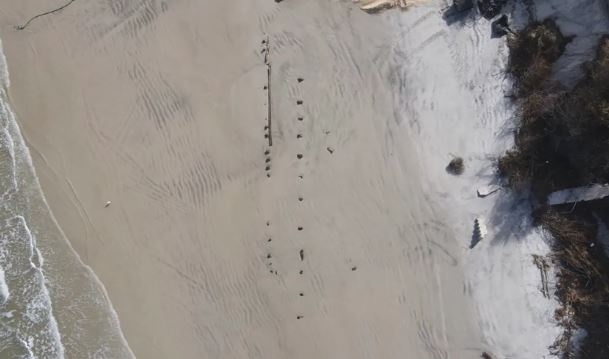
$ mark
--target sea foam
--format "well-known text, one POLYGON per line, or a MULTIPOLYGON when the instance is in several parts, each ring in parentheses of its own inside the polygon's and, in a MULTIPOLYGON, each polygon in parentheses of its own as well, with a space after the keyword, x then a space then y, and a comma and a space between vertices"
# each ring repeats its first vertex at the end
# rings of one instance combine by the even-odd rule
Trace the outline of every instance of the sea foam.
POLYGON ((42 259, 22 211, 27 209, 28 200, 20 191, 19 185, 28 183, 17 177, 17 157, 16 144, 21 138, 14 139, 14 133, 19 134, 14 115, 9 106, 7 93, 9 84, 9 79, 6 59, 2 51, 2 43, 0 42, 0 185, 2 189, 0 205, 0 312, 4 313, 0 318, 0 357, 21 358, 47 358, 52 359, 64 357, 64 349, 62 345, 57 323, 53 315, 50 297, 41 265, 42 259))
POLYGON ((6 286, 9 294, 0 306, 0 358, 40 358, 59 359, 65 356, 77 358, 135 358, 121 331, 119 321, 102 284, 90 268, 82 262, 68 241, 50 210, 42 192, 30 154, 8 101, 9 77, 6 60, 0 40, 0 266, 4 271, 6 286))
POLYGON ((8 299, 10 294, 8 286, 6 282, 5 277, 4 271, 1 267, 0 270, 0 305, 4 305, 8 299))

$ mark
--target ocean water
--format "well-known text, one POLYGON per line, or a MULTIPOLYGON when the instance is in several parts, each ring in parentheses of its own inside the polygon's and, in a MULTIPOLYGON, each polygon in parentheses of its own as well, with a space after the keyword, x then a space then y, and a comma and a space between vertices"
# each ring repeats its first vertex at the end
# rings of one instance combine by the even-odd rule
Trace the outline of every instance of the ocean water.
POLYGON ((69 244, 48 207, 35 174, 31 158, 9 103, 9 79, 6 61, 0 44, 0 358, 134 358, 122 334, 116 314, 112 308, 104 288, 88 266, 84 265, 69 244))

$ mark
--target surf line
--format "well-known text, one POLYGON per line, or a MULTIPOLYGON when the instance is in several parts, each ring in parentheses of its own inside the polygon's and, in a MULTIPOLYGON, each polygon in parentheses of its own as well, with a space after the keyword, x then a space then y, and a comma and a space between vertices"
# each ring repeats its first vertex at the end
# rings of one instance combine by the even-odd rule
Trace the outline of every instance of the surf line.
POLYGON ((76 1, 77 0, 69 0, 68 2, 61 6, 55 9, 36 15, 31 18, 24 24, 15 26, 16 30, 23 30, 33 21, 38 18, 58 12, 66 8, 70 5, 76 1))
POLYGON ((267 125, 268 141, 269 147, 272 147, 272 117, 271 119, 272 113, 271 90, 271 73, 270 50, 270 41, 268 35, 266 38, 264 50, 265 55, 264 56, 264 62, 267 68, 267 125))

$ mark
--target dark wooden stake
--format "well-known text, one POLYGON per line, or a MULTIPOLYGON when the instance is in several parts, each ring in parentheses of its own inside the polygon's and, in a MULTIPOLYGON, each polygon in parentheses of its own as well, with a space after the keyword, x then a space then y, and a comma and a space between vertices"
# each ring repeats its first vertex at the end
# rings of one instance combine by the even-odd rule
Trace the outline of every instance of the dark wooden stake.
POLYGON ((267 68, 267 120, 268 142, 270 148, 272 145, 272 112, 271 81, 271 73, 270 50, 270 41, 267 35, 265 43, 265 54, 264 61, 267 68))

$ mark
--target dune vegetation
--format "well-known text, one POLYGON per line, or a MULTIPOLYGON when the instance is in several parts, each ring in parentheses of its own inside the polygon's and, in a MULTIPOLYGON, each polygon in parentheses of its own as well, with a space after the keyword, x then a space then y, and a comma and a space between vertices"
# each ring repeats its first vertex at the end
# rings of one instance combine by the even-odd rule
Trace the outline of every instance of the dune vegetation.
POLYGON ((564 88, 552 79, 553 66, 564 50, 570 39, 562 35, 557 25, 551 20, 531 24, 521 31, 509 37, 508 43, 510 51, 508 72, 513 80, 513 97, 519 107, 517 128, 515 135, 515 147, 498 160, 498 169, 514 191, 529 190, 535 202, 541 204, 534 213, 535 221, 552 235, 552 257, 557 269, 557 295, 562 305, 555 316, 564 328, 563 335, 557 339, 552 351, 564 358, 575 358, 578 352, 581 358, 609 358, 609 348, 605 339, 609 337, 607 325, 609 321, 609 259, 598 239, 599 221, 609 219, 609 207, 601 201, 565 205, 551 208, 543 204, 550 192, 577 186, 609 182, 609 37, 600 38, 595 59, 585 66, 585 76, 571 89, 564 88), (574 340, 580 327, 586 334, 582 340, 574 340))

